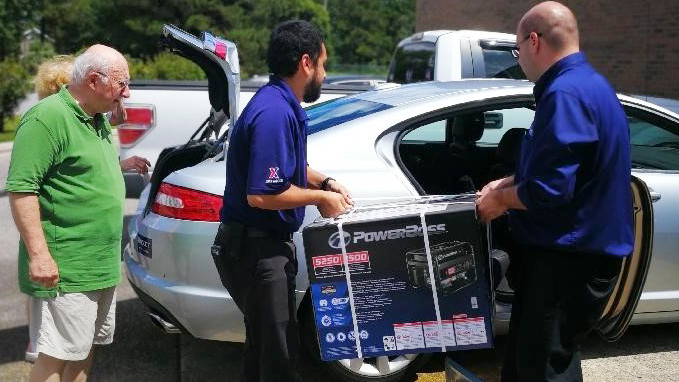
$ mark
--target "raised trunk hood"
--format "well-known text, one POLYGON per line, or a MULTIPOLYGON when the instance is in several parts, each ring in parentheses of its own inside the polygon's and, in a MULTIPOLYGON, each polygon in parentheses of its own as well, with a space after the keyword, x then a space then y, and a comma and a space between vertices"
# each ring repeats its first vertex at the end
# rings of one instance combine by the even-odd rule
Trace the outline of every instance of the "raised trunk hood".
POLYGON ((215 37, 208 32, 203 32, 199 38, 172 25, 164 25, 162 36, 163 43, 173 51, 197 64, 205 72, 208 79, 208 87, 210 104, 216 112, 223 112, 230 120, 232 127, 237 119, 240 88, 240 72, 237 48, 233 42, 215 37))

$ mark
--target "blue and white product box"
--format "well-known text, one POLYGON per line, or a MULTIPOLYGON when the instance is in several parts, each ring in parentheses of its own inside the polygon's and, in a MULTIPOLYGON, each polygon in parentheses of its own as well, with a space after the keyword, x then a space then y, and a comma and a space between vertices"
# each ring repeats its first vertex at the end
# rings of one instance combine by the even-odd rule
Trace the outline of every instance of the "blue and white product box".
POLYGON ((305 228, 303 234, 315 319, 322 360, 331 360, 485 348, 492 347, 492 303, 490 291, 489 260, 485 229, 476 219, 474 195, 447 197, 431 197, 403 202, 360 207, 338 219, 320 219, 305 228))

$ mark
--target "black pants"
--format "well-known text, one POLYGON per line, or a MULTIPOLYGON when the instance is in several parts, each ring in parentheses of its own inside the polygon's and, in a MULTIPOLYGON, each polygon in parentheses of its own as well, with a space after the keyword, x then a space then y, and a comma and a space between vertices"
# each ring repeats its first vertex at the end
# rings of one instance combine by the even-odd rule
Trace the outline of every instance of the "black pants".
MULTIPOLYGON (((238 253, 233 254, 225 253, 221 262, 215 260, 223 283, 244 316, 246 335, 242 381, 251 382, 263 382, 274 381, 291 382, 296 381, 296 365, 299 343, 299 336, 296 315, 295 290, 295 279, 298 269, 294 245, 288 238, 263 235, 249 235, 246 228, 238 245, 238 253)), ((215 240, 215 244, 225 242, 220 238, 221 228, 215 240)))
POLYGON ((580 345, 600 316, 616 283, 623 259, 611 256, 561 252, 542 249, 524 249, 514 261, 515 268, 512 273, 515 292, 505 356, 501 378, 502 382, 582 381, 580 345))

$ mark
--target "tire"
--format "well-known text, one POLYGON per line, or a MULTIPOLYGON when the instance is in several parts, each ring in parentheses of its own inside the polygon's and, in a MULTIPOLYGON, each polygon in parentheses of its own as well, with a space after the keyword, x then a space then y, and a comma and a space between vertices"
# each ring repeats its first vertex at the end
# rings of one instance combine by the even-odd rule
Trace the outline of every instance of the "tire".
POLYGON ((412 354, 395 356, 345 360, 326 362, 321 360, 320 351, 309 290, 307 292, 299 309, 300 334, 302 342, 313 359, 320 364, 322 368, 338 380, 357 382, 386 382, 399 381, 416 373, 430 358, 430 354, 412 354))

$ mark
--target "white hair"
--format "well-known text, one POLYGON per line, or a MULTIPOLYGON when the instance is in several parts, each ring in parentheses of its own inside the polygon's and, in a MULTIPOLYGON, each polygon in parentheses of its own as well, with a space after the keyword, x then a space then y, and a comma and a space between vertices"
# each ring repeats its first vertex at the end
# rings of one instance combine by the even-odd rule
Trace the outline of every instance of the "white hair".
POLYGON ((96 52, 86 51, 74 59, 71 83, 75 84, 82 84, 86 82, 87 77, 90 72, 100 72, 103 74, 108 75, 110 66, 110 57, 96 52))

